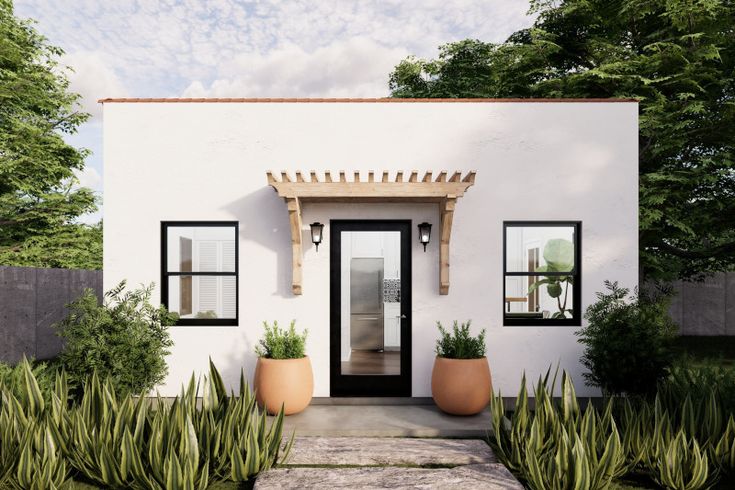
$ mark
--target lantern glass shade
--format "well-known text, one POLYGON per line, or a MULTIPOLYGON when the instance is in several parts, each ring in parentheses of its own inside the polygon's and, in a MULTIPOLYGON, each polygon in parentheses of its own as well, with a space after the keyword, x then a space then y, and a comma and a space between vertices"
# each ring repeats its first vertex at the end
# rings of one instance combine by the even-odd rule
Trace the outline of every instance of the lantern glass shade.
POLYGON ((311 231, 311 236, 313 244, 316 246, 316 250, 318 251, 318 245, 322 242, 323 234, 323 230, 324 224, 317 222, 315 222, 310 225, 311 231))
POLYGON ((426 245, 430 242, 431 230, 432 225, 427 222, 423 222, 418 225, 419 233, 419 240, 423 247, 426 252, 426 245))

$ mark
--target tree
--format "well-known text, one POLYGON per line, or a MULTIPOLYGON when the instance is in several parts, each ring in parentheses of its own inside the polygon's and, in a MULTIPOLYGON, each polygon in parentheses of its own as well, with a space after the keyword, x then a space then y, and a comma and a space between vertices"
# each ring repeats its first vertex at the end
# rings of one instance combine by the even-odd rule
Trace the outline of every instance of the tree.
POLYGON ((641 264, 644 276, 651 279, 698 278, 704 274, 731 269, 735 266, 735 45, 735 2, 726 0, 532 0, 530 9, 539 15, 533 26, 513 33, 503 44, 466 40, 441 46, 438 60, 424 60, 411 57, 401 62, 390 76, 390 88, 394 97, 631 97, 639 100, 640 206, 640 232, 641 264))
POLYGON ((65 70, 57 61, 63 50, 51 45, 35 30, 31 21, 15 18, 11 0, 0 0, 0 264, 48 267, 70 267, 101 268, 101 226, 91 227, 75 222, 78 217, 96 209, 96 197, 90 189, 77 187, 74 171, 83 169, 87 150, 74 148, 64 141, 63 135, 73 133, 90 116, 78 110, 79 95, 70 92, 65 70))

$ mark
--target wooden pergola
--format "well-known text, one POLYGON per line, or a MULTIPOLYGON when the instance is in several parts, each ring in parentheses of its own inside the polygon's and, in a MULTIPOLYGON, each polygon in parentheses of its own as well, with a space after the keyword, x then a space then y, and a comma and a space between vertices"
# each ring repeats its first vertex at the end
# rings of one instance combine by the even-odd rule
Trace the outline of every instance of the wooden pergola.
POLYGON ((474 184, 476 172, 471 170, 463 176, 461 172, 454 172, 450 177, 447 171, 439 171, 434 179, 433 172, 426 172, 420 180, 417 171, 408 172, 398 171, 393 180, 389 180, 389 172, 377 173, 373 171, 368 172, 366 181, 361 180, 359 171, 354 172, 353 180, 348 181, 345 170, 334 176, 329 171, 325 172, 322 181, 316 171, 311 171, 307 174, 297 171, 293 180, 286 171, 276 173, 269 171, 267 175, 268 182, 286 202, 289 214, 292 244, 292 292, 297 295, 302 294, 302 236, 301 205, 306 202, 385 202, 438 203, 441 219, 439 234, 440 238, 440 294, 447 295, 449 290, 449 249, 453 216, 457 200, 474 184))

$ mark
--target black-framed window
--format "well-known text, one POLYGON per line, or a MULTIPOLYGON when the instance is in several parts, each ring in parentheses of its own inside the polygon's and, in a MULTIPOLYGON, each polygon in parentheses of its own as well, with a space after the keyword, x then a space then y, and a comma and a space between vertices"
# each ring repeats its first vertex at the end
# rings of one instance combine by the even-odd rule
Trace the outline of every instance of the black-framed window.
POLYGON ((238 238, 238 221, 166 221, 161 223, 161 276, 162 304, 170 311, 179 314, 177 325, 233 326, 238 324, 238 284, 239 261, 238 238))
POLYGON ((581 326, 581 221, 505 221, 503 231, 503 323, 507 326, 537 326, 552 325, 581 326))

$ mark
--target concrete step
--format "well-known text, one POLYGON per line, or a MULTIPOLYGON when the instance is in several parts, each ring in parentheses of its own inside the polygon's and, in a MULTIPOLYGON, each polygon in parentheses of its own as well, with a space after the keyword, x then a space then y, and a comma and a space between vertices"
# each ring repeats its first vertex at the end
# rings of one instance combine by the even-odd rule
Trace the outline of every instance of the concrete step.
POLYGON ((291 465, 369 466, 453 466, 475 464, 497 463, 497 461, 490 447, 483 440, 388 438, 318 437, 297 437, 290 456, 286 464, 291 465))
POLYGON ((255 483, 255 490, 286 489, 311 489, 315 488, 342 489, 367 488, 374 489, 413 489, 458 488, 497 490, 523 490, 522 486, 504 466, 498 463, 459 466, 452 468, 433 469, 394 467, 328 468, 310 468, 300 467, 271 470, 258 477, 255 483))
POLYGON ((303 412, 285 418, 285 434, 289 435, 295 429, 297 436, 354 437, 435 437, 484 438, 491 427, 491 416, 488 409, 475 416, 464 417, 448 415, 442 412, 434 405, 361 405, 349 406, 311 405, 303 412))

